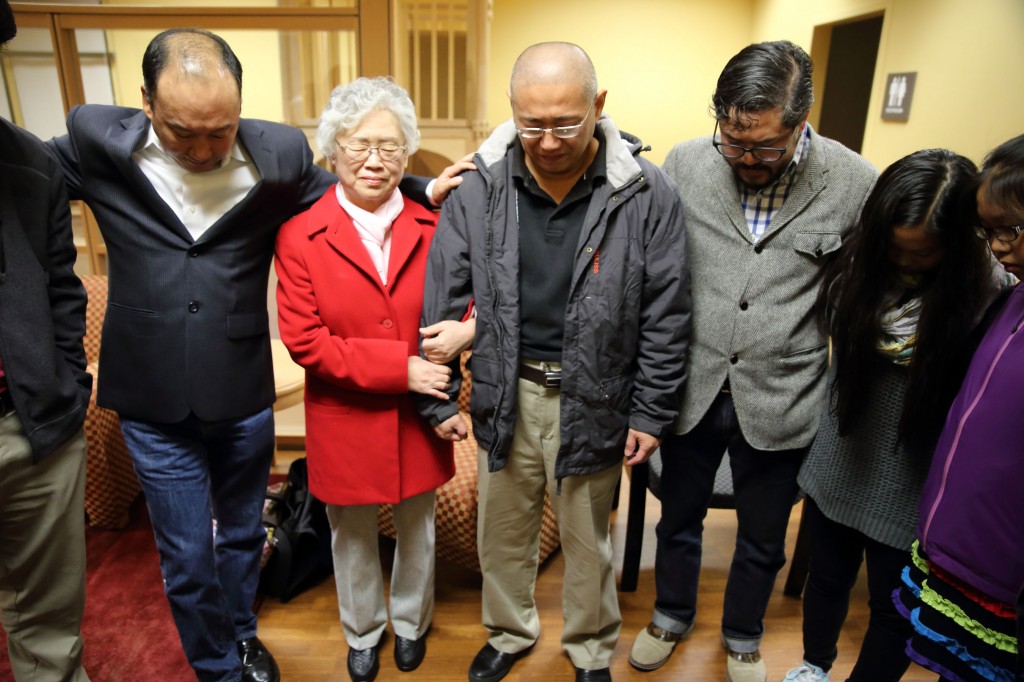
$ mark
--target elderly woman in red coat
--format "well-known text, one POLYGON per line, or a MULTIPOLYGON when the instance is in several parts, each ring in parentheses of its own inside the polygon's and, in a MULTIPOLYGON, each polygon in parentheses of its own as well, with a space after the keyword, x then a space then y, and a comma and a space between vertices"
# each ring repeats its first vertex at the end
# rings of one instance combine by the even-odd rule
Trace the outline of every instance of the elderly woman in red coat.
MULTIPOLYGON (((373 680, 379 668, 378 649, 388 618, 378 546, 376 518, 378 504, 393 503, 397 542, 390 591, 390 614, 395 637, 394 659, 400 671, 414 670, 422 660, 434 602, 434 490, 453 476, 454 466, 451 444, 439 438, 414 410, 412 392, 445 399, 451 370, 418 357, 418 338, 426 256, 436 227, 436 215, 403 197, 398 188, 408 157, 418 149, 419 139, 414 107, 405 90, 389 80, 362 78, 334 90, 319 123, 318 143, 340 180, 316 204, 284 225, 277 239, 276 260, 281 337, 295 361, 306 369, 305 406, 309 479, 311 492, 326 503, 332 532, 336 583, 342 625, 349 647, 348 672, 356 682, 373 680)), ((442 331, 456 348, 469 344, 472 322, 442 331)))

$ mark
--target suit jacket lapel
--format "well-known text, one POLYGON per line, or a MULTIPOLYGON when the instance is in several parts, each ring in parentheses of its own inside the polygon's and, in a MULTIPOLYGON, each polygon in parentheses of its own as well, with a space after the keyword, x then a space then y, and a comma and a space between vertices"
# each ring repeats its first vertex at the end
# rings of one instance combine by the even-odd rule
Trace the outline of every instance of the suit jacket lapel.
POLYGON ((261 186, 268 177, 275 181, 280 175, 278 152, 265 143, 262 129, 247 119, 240 119, 237 139, 257 169, 260 178, 241 201, 236 204, 201 235, 200 240, 204 242, 214 239, 223 231, 236 222, 241 213, 252 208, 252 200, 257 196, 261 186))
POLYGON ((736 179, 731 168, 723 157, 715 163, 712 173, 714 177, 711 183, 722 210, 732 223, 737 232, 747 241, 753 244, 754 240, 744 214, 736 179))
POLYGON ((812 129, 807 150, 808 157, 801 177, 797 178, 782 208, 772 221, 762 239, 784 228, 810 204, 814 197, 822 191, 826 185, 825 179, 828 166, 821 157, 821 147, 815 143, 816 134, 812 129))
POLYGON ((311 223, 311 228, 317 225, 326 225, 325 239, 332 249, 364 274, 379 287, 384 289, 375 265, 361 240, 351 219, 338 203, 335 197, 329 193, 313 207, 318 211, 317 219, 311 223))
POLYGON ((107 141, 109 148, 109 157, 134 189, 144 196, 140 203, 150 208, 159 215, 160 223, 166 226, 189 243, 193 242, 192 236, 176 214, 166 203, 131 156, 148 134, 150 123, 144 112, 140 112, 120 121, 120 127, 113 127, 107 141))
POLYGON ((415 216, 415 205, 410 207, 410 200, 405 198, 406 207, 392 225, 392 237, 388 271, 388 283, 387 288, 390 290, 398 279, 402 271, 423 238, 424 227, 415 216))

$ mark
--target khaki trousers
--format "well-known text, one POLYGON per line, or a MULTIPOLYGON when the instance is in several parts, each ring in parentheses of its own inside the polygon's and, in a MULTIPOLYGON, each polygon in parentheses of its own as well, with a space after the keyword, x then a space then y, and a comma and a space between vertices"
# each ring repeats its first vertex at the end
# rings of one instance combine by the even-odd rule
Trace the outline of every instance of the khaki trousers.
MULTIPOLYGON (((375 648, 382 637, 388 617, 379 552, 377 521, 377 505, 327 506, 327 514, 331 525, 333 557, 340 616, 347 643, 354 649, 375 648)), ((397 534, 390 589, 390 611, 394 634, 407 639, 419 639, 430 627, 434 606, 435 550, 435 491, 431 490, 393 505, 393 519, 397 534)))
POLYGON ((507 467, 498 472, 488 473, 486 450, 478 450, 479 503, 478 510, 478 548, 483 576, 482 597, 483 623, 490 633, 489 643, 501 652, 514 653, 532 646, 539 636, 540 626, 534 595, 545 490, 549 495, 558 523, 565 564, 562 598, 564 624, 561 642, 575 667, 585 669, 607 668, 622 628, 612 561, 609 520, 614 492, 622 470, 618 465, 591 475, 564 478, 559 495, 553 469, 560 442, 559 390, 549 389, 520 378, 518 385, 518 417, 507 467))
POLYGON ((8 652, 15 680, 38 682, 89 682, 81 663, 83 647, 81 629, 85 598, 84 494, 86 451, 84 431, 79 433, 36 465, 32 463, 30 446, 15 412, 0 418, 0 617, 8 637, 8 652))

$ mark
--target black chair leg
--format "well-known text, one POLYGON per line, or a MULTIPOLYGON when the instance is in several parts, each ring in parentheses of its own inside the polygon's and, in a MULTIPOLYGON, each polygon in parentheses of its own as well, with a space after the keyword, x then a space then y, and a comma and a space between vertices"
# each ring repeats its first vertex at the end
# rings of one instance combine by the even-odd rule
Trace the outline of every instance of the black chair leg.
POLYGON ((623 562, 619 590, 625 592, 631 592, 636 591, 637 587, 645 521, 646 499, 649 475, 649 463, 633 465, 631 472, 623 562))
POLYGON ((809 568, 810 550, 806 527, 806 516, 803 512, 803 506, 801 506, 801 517, 794 551, 790 563, 790 567, 784 587, 784 595, 798 598, 802 596, 806 582, 809 568))

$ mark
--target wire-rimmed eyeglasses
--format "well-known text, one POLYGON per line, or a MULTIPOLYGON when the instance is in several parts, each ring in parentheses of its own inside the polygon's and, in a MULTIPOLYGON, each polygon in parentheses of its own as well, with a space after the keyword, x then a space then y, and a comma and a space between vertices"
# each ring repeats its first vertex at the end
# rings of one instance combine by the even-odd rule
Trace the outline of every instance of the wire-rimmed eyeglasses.
POLYGON ((773 147, 744 147, 740 145, 723 143, 719 139, 715 139, 718 132, 719 124, 716 119, 715 128, 712 138, 712 144, 719 153, 726 158, 735 159, 743 157, 746 153, 750 153, 754 158, 764 162, 775 162, 782 158, 792 142, 792 133, 789 141, 786 146, 781 148, 773 147))
POLYGON ((525 139, 535 139, 542 138, 547 132, 560 139, 569 139, 578 136, 583 126, 586 122, 593 107, 592 102, 585 115, 579 124, 567 126, 561 126, 549 128, 529 127, 522 127, 516 126, 515 128, 518 135, 525 139))
POLYGON ((975 235, 984 240, 990 242, 993 238, 1004 243, 1011 243, 1015 241, 1024 227, 1024 225, 1006 226, 988 227, 977 225, 974 227, 975 235))
POLYGON ((406 147, 395 143, 387 142, 376 146, 363 143, 352 143, 344 145, 340 144, 338 146, 345 154, 349 158, 354 161, 363 161, 369 158, 372 153, 376 153, 381 160, 386 161, 394 161, 400 159, 406 151, 406 147))

